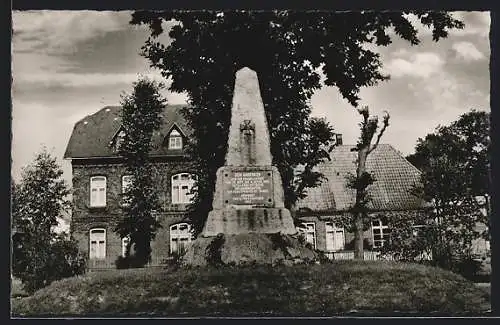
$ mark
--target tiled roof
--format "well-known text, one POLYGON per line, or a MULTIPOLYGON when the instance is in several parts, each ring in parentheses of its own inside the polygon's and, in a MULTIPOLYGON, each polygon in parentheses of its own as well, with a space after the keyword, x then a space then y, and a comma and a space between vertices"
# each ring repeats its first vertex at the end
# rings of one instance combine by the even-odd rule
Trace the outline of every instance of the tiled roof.
MULTIPOLYGON (((424 202, 412 193, 412 188, 420 182, 420 172, 389 144, 380 144, 368 157, 366 165, 367 171, 371 173, 377 181, 368 187, 370 197, 369 208, 375 210, 404 210, 417 209, 424 206, 424 202)), ((317 166, 318 170, 324 174, 327 179, 319 187, 308 189, 308 196, 297 204, 297 208, 307 208, 313 211, 346 211, 352 206, 355 200, 355 194, 353 190, 347 187, 347 177, 350 172, 354 176, 356 172, 356 152, 350 150, 355 146, 343 145, 335 147, 331 154, 331 160, 317 166)))
MULTIPOLYGON (((65 153, 64 158, 81 158, 104 157, 116 157, 118 155, 110 144, 112 140, 119 130, 121 126, 121 119, 120 114, 122 106, 107 106, 95 113, 84 118, 75 124, 74 128, 65 153)), ((162 145, 165 138, 175 124, 184 134, 189 131, 180 111, 184 105, 167 105, 163 111, 162 116, 162 124, 158 132, 155 132, 152 139, 152 148, 151 155, 178 155, 179 151, 167 150, 166 146, 162 145)))

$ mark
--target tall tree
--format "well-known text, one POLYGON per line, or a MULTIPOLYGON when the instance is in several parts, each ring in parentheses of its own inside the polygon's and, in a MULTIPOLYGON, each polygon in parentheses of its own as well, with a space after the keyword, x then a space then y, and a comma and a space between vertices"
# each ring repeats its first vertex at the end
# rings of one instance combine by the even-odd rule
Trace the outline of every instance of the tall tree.
POLYGON ((12 185, 12 218, 15 231, 12 238, 13 250, 12 269, 13 275, 21 279, 25 290, 32 292, 47 285, 57 279, 82 273, 85 267, 84 263, 79 257, 76 243, 56 233, 54 227, 58 225, 58 217, 71 206, 67 198, 69 191, 65 182, 62 178, 63 172, 51 155, 44 148, 36 157, 33 163, 24 168, 20 183, 12 185))
POLYGON ((376 149, 382 136, 389 124, 390 115, 386 112, 383 118, 383 123, 374 143, 372 144, 373 139, 376 134, 378 127, 378 116, 369 116, 369 107, 365 106, 357 110, 362 117, 362 121, 359 124, 361 133, 356 146, 351 150, 357 152, 356 167, 356 175, 349 179, 348 185, 355 190, 355 202, 351 209, 352 217, 352 226, 355 235, 354 242, 354 255, 355 259, 364 259, 364 249, 363 244, 364 240, 363 233, 369 220, 368 211, 369 213, 368 205, 369 201, 368 186, 372 184, 376 181, 371 174, 366 169, 366 162, 369 154, 376 149))
POLYGON ((485 239, 489 239, 489 227, 483 234, 478 233, 476 225, 478 221, 488 225, 488 215, 481 213, 481 205, 477 198, 482 197, 488 200, 491 183, 489 176, 490 138, 489 134, 490 120, 490 113, 473 110, 460 116, 458 120, 447 126, 439 126, 434 133, 429 134, 423 139, 418 140, 415 153, 406 158, 422 171, 422 185, 420 192, 427 201, 433 203, 434 209, 430 216, 433 225, 432 230, 435 234, 433 243, 435 258, 441 260, 442 266, 449 267, 454 256, 471 254, 471 245, 472 241, 482 235, 485 239))
POLYGON ((122 97, 122 109, 121 113, 123 130, 125 134, 119 148, 120 155, 123 157, 127 172, 132 178, 131 185, 126 188, 123 194, 125 216, 117 225, 115 230, 122 237, 129 237, 130 241, 127 247, 127 256, 130 256, 130 247, 134 247, 134 261, 140 266, 147 264, 151 257, 151 242, 155 237, 157 229, 161 226, 152 213, 160 207, 153 179, 153 169, 149 157, 153 132, 159 128, 161 123, 161 113, 167 102, 159 92, 163 85, 145 78, 134 83, 133 92, 122 97))
MULTIPOLYGON (((353 105, 357 107, 359 89, 389 78, 381 73, 380 56, 364 45, 371 44, 386 46, 392 42, 386 29, 393 27, 397 36, 415 45, 419 43, 416 30, 404 12, 369 12, 241 11, 201 11, 191 12, 135 11, 132 16, 131 24, 148 24, 152 34, 143 47, 143 54, 153 67, 159 68, 164 76, 172 79, 170 91, 187 93, 192 106, 185 111, 187 120, 194 132, 191 153, 200 175, 193 212, 198 216, 206 216, 212 201, 216 171, 224 162, 230 117, 230 108, 235 72, 246 65, 257 72, 270 131, 273 162, 280 169, 285 193, 285 204, 290 209, 300 195, 294 190, 301 188, 294 185, 294 169, 299 165, 307 165, 309 157, 305 149, 308 145, 307 126, 310 122, 311 109, 308 103, 315 90, 322 86, 321 71, 325 77, 324 84, 337 87, 342 95, 353 105), (163 21, 175 23, 168 33, 172 41, 167 47, 155 38, 163 32, 163 21)), ((418 20, 432 29, 433 37, 435 41, 447 36, 447 28, 463 28, 463 23, 453 18, 448 12, 414 12, 418 20)), ((311 174, 308 169, 298 177, 305 180, 320 179, 321 174, 311 174)), ((332 139, 322 139, 325 149, 332 139)))

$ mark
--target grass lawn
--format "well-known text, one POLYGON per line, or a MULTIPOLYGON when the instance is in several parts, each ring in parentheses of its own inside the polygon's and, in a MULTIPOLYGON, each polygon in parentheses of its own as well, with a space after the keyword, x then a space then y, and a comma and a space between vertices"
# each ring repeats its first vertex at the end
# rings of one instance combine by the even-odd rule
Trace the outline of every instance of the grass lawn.
POLYGON ((90 273, 84 276, 58 281, 28 297, 12 300, 12 316, 147 316, 293 316, 377 315, 414 314, 425 315, 480 315, 490 309, 490 293, 457 275, 440 269, 421 265, 379 261, 339 261, 331 264, 269 267, 265 266, 229 267, 219 268, 137 269, 90 273))

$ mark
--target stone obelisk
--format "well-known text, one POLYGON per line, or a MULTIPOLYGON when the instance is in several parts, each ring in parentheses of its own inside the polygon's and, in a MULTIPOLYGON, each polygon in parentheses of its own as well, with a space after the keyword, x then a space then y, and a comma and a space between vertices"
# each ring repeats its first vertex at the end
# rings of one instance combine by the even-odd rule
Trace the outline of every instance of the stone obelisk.
POLYGON ((213 203, 202 233, 202 237, 212 237, 219 234, 232 235, 251 233, 273 233, 292 234, 297 233, 289 210, 284 207, 284 195, 281 177, 277 167, 272 165, 272 158, 270 148, 270 136, 256 72, 246 67, 236 72, 236 78, 231 113, 231 122, 228 140, 228 147, 224 166, 218 169, 213 203))

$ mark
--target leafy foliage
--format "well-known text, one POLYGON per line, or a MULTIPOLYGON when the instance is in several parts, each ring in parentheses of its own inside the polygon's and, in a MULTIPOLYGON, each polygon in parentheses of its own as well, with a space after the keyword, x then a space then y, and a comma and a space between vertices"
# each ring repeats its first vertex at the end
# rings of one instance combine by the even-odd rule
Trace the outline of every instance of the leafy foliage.
POLYGON ((70 207, 67 198, 69 191, 62 177, 63 172, 54 159, 44 148, 35 158, 34 162, 23 170, 22 178, 19 184, 12 183, 12 220, 13 230, 12 243, 13 247, 12 256, 12 273, 22 281, 24 290, 31 293, 59 279, 83 273, 85 269, 85 261, 78 251, 77 243, 69 237, 55 233, 54 227, 58 225, 58 217, 70 207))
MULTIPOLYGON (((135 11, 132 16, 131 24, 145 24, 150 27, 151 36, 143 46, 143 54, 153 67, 159 68, 164 76, 172 79, 170 91, 187 93, 192 106, 184 111, 188 122, 194 131, 190 153, 200 177, 197 184, 198 190, 191 212, 196 229, 199 230, 211 206, 217 168, 223 165, 229 127, 231 103, 235 72, 246 66, 257 72, 270 131, 273 162, 281 173, 285 194, 285 205, 292 210, 297 199, 305 194, 302 189, 319 184, 322 176, 306 166, 295 181, 294 170, 297 166, 313 165, 308 148, 319 147, 319 157, 325 156, 331 146, 332 132, 325 122, 311 122, 309 101, 314 92, 322 86, 321 73, 325 76, 324 84, 337 87, 344 98, 356 106, 359 99, 358 93, 361 87, 373 85, 388 78, 380 72, 380 56, 364 45, 371 44, 386 46, 392 42, 386 29, 393 27, 397 35, 413 44, 418 44, 417 31, 403 12, 372 12, 268 11, 174 11, 135 11), (157 41, 157 36, 164 32, 162 22, 172 23, 169 33, 172 42, 166 46, 157 41)), ((463 28, 463 23, 452 18, 448 12, 414 12, 421 22, 432 29, 434 41, 446 37, 448 28, 463 28)))
MULTIPOLYGON (((480 198, 489 198, 490 181, 489 176, 489 157, 490 151, 489 122, 489 113, 472 110, 448 126, 439 126, 434 133, 429 134, 423 139, 419 139, 415 154, 409 156, 408 160, 422 171, 422 187, 415 189, 416 194, 422 195, 432 207, 417 223, 424 227, 417 240, 411 241, 412 228, 415 222, 401 218, 393 228, 393 236, 418 246, 408 245, 417 251, 426 250, 431 252, 434 260, 437 265, 450 269, 458 267, 457 261, 467 262, 473 257, 472 244, 474 240, 480 238, 489 239, 489 233, 488 226, 482 234, 477 229, 478 223, 488 224, 488 213, 484 214, 481 210, 487 207, 488 202, 481 202, 480 198)), ((401 242, 393 240, 386 250, 394 250, 401 242)))
POLYGON ((372 185, 375 181, 374 177, 370 173, 366 171, 366 162, 368 155, 376 149, 382 136, 389 124, 390 115, 386 112, 383 118, 382 126, 373 145, 372 140, 376 133, 379 126, 377 116, 370 117, 369 112, 369 108, 367 106, 357 109, 363 120, 359 123, 360 131, 360 135, 356 147, 350 150, 357 152, 356 167, 356 175, 348 177, 348 187, 355 189, 355 203, 351 208, 350 228, 354 230, 355 235, 354 244, 354 253, 356 259, 364 259, 363 246, 364 239, 363 232, 368 226, 371 220, 368 214, 368 207, 369 199, 368 186, 372 185))
POLYGON ((130 256, 130 248, 134 246, 134 264, 146 265, 151 257, 151 241, 155 236, 157 229, 161 226, 152 213, 160 207, 153 179, 153 168, 149 161, 149 154, 153 132, 160 127, 162 111, 166 101, 159 92, 162 85, 145 78, 135 82, 132 94, 122 96, 122 127, 125 135, 118 150, 123 158, 128 173, 132 178, 131 185, 124 190, 123 197, 124 201, 123 208, 125 216, 117 225, 115 230, 122 237, 130 236, 126 256, 130 256))

